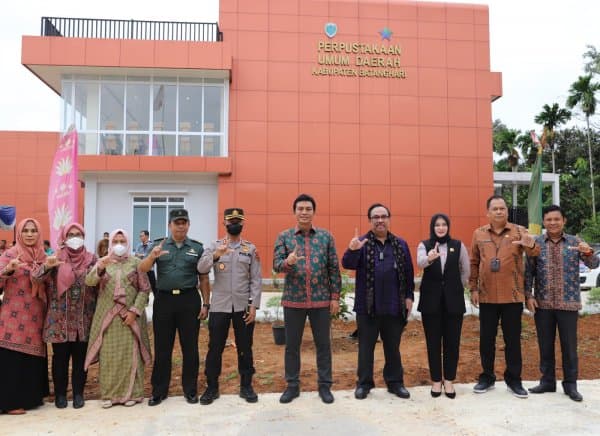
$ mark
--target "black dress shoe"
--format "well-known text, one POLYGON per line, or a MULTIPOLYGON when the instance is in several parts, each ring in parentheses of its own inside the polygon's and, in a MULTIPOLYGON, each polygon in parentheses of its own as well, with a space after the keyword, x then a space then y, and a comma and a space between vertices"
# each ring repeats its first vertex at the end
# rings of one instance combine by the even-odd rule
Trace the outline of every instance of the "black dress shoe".
POLYGON ((392 393, 399 397, 404 399, 408 399, 410 396, 410 394, 403 384, 396 384, 388 386, 388 392, 392 393))
POLYGON ((73 398, 73 408, 78 409, 84 407, 85 402, 82 394, 75 394, 73 398))
POLYGON ((438 392, 432 390, 431 389, 430 393, 433 398, 437 398, 441 396, 442 392, 440 391, 436 391, 438 392))
POLYGON ((282 394, 279 400, 281 404, 282 403, 289 403, 294 399, 298 397, 299 397, 300 391, 298 387, 292 387, 288 386, 282 394))
POLYGON ((528 389, 529 392, 533 394, 540 394, 550 392, 556 392, 556 385, 546 384, 541 383, 536 386, 528 389))
POLYGON ((577 402, 581 402, 583 399, 582 395, 578 392, 576 388, 569 388, 571 389, 566 389, 564 393, 569 396, 570 399, 577 402))
POLYGON ((186 394, 185 397, 186 401, 190 404, 197 404, 198 402, 198 398, 197 394, 186 394))
POLYGON ((495 381, 480 380, 474 387, 473 389, 475 393, 484 393, 494 388, 495 382, 495 381))
POLYGON ((208 405, 212 403, 212 402, 220 397, 219 390, 218 386, 213 386, 211 385, 207 387, 205 391, 200 398, 200 404, 204 405, 208 405))
POLYGON ((166 394, 165 396, 153 396, 149 399, 148 404, 150 406, 154 406, 159 405, 162 401, 167 399, 167 398, 166 394))
POLYGON ((513 383, 515 384, 507 385, 508 390, 515 396, 522 399, 528 398, 528 393, 523 387, 521 383, 513 383))
POLYGON ((368 395, 370 393, 370 389, 366 387, 360 386, 358 386, 355 390, 355 391, 354 395, 356 399, 365 399, 368 395))
POLYGON ((244 399, 248 402, 251 403, 255 403, 258 401, 258 397, 253 388, 250 384, 245 386, 241 386, 239 396, 244 399))
POLYGON ((334 397, 331 392, 329 386, 319 386, 318 391, 319 396, 325 404, 330 404, 334 402, 334 397))
POLYGON ((68 404, 67 401, 67 397, 63 395, 57 395, 55 399, 55 406, 60 409, 66 408, 68 404))

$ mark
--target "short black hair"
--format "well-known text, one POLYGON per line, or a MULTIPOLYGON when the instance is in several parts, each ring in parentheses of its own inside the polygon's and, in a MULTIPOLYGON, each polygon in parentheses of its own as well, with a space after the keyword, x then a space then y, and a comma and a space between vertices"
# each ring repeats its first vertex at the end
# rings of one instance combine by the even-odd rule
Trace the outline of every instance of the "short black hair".
POLYGON ((490 207, 491 201, 496 200, 503 200, 506 206, 507 204, 507 203, 503 196, 498 194, 494 194, 487 199, 486 204, 486 209, 488 209, 488 211, 490 207))
POLYGON ((391 213, 388 207, 380 203, 373 203, 369 208, 367 213, 367 217, 370 221, 371 217, 371 212, 374 208, 378 207, 382 207, 386 209, 388 216, 391 217, 391 213))
POLYGON ((316 203, 313 197, 307 194, 300 194, 294 201, 293 206, 293 210, 295 213, 297 203, 306 201, 311 202, 313 207, 313 211, 316 212, 316 203))
POLYGON ((49 246, 51 245, 49 240, 44 240, 43 242, 44 244, 49 246))
POLYGON ((144 235, 149 237, 149 231, 147 230, 142 230, 139 232, 144 234, 144 235))
POLYGON ((542 216, 545 217, 545 215, 551 212, 558 211, 561 215, 561 217, 565 217, 563 210, 560 206, 553 204, 554 205, 547 206, 542 209, 542 216))

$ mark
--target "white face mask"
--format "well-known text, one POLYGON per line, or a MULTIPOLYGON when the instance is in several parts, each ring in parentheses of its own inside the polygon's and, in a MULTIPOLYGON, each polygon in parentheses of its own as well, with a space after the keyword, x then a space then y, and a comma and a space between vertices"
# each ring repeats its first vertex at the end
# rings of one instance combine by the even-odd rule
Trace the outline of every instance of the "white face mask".
POLYGON ((114 253, 118 256, 123 256, 126 252, 127 251, 127 247, 125 245, 121 244, 115 244, 117 245, 113 245, 112 249, 114 253))
POLYGON ((78 237, 74 237, 70 238, 65 241, 65 245, 69 248, 73 250, 77 250, 83 246, 84 245, 84 241, 82 238, 78 237))

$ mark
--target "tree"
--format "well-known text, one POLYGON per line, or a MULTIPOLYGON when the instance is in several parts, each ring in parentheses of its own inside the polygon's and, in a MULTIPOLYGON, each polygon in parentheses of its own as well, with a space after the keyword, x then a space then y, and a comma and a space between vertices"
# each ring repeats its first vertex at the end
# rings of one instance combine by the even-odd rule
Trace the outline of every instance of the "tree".
MULTIPOLYGON (((506 162, 513 172, 515 172, 519 163, 520 157, 517 146, 517 139, 520 135, 520 131, 515 129, 509 129, 498 120, 495 120, 493 128, 493 146, 494 152, 501 156, 506 155, 506 162)), ((512 196, 512 203, 513 207, 517 206, 517 187, 516 183, 513 183, 512 196)), ((504 162, 501 161, 497 163, 500 170, 504 162)))
POLYGON ((585 72, 589 73, 593 75, 596 74, 600 74, 600 54, 593 45, 588 45, 587 48, 588 50, 583 54, 584 59, 587 59, 587 63, 586 61, 584 67, 585 72))
POLYGON ((554 103, 551 107, 547 103, 543 107, 543 111, 536 116, 534 121, 538 124, 542 125, 544 129, 544 133, 547 143, 550 148, 552 159, 552 172, 556 173, 555 158, 555 150, 554 146, 555 128, 562 124, 566 123, 571 117, 571 112, 568 110, 560 107, 558 103, 554 103))
POLYGON ((584 114, 586 119, 588 152, 590 175, 590 181, 592 201, 592 220, 596 219, 594 180, 593 164, 591 146, 590 121, 590 117, 595 114, 597 101, 595 95, 600 88, 600 84, 592 82, 592 74, 579 77, 577 81, 572 84, 569 90, 569 95, 566 103, 569 108, 573 108, 578 105, 584 114))

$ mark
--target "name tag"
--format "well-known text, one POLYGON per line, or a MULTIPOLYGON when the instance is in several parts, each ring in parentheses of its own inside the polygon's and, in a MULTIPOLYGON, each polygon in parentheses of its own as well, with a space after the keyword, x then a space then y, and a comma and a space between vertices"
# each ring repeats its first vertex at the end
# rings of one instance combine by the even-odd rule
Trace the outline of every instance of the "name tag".
POLYGON ((191 250, 187 252, 186 251, 186 255, 190 255, 193 256, 198 257, 198 253, 194 250, 193 249, 191 250))

